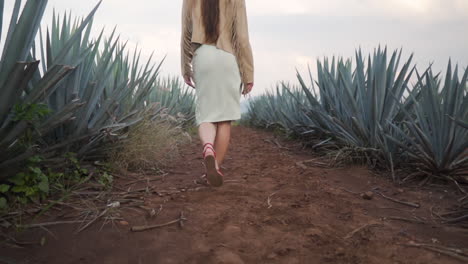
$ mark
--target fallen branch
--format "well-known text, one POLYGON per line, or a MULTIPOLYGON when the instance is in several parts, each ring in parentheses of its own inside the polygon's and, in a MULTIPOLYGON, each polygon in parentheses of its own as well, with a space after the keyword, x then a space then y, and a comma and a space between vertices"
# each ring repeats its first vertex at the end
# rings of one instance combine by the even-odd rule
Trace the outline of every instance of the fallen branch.
POLYGON ((271 143, 275 145, 279 148, 282 149, 289 150, 289 148, 282 146, 276 139, 274 140, 268 139, 264 139, 265 142, 267 142, 271 143))
POLYGON ((428 223, 421 220, 415 219, 401 218, 403 217, 390 216, 392 217, 386 217, 386 219, 393 220, 408 222, 413 223, 424 224, 428 224, 428 223))
POLYGON ((389 197, 383 194, 376 190, 374 190, 372 191, 378 194, 384 198, 388 200, 393 201, 393 202, 412 207, 416 208, 420 208, 420 205, 416 203, 407 202, 395 199, 391 197, 389 197))
POLYGON ((402 245, 411 247, 422 248, 452 257, 464 262, 464 263, 468 263, 468 253, 463 250, 459 249, 453 248, 444 247, 430 244, 422 244, 411 242, 407 244, 402 244, 402 245))
POLYGON ((180 226, 183 226, 183 223, 180 223, 187 220, 184 216, 183 212, 181 212, 180 215, 181 216, 177 219, 163 224, 147 226, 135 226, 131 228, 131 231, 135 232, 139 232, 149 230, 163 227, 179 223, 180 226))
POLYGON ((357 195, 360 195, 362 193, 351 191, 343 187, 339 188, 346 192, 357 195))
POLYGON ((459 217, 451 219, 444 219, 444 223, 449 223, 451 224, 461 222, 465 220, 468 220, 468 214, 466 215, 459 217))
POLYGON ((369 227, 382 226, 383 226, 383 224, 377 223, 369 223, 356 229, 349 233, 343 238, 346 240, 352 237, 357 233, 369 227))
POLYGON ((6 242, 7 241, 12 241, 13 243, 21 248, 24 248, 20 246, 30 245, 33 245, 38 243, 36 242, 24 242, 16 240, 15 238, 4 234, 0 233, 0 236, 4 238, 6 242))
POLYGON ((71 224, 80 223, 84 222, 80 220, 77 220, 73 221, 63 221, 51 222, 41 223, 25 225, 17 225, 18 228, 33 228, 49 226, 64 224, 71 224))
POLYGON ((458 202, 460 202, 460 203, 464 201, 464 200, 468 198, 468 195, 465 195, 465 196, 459 199, 458 198, 458 202))
POLYGON ((395 210, 411 214, 414 213, 414 209, 410 211, 405 210, 397 208, 389 207, 379 207, 378 206, 374 207, 377 209, 390 210, 395 210))
POLYGON ((76 235, 77 234, 89 227, 91 225, 104 215, 107 213, 110 208, 107 208, 100 213, 102 214, 100 214, 92 220, 90 221, 81 228, 80 229, 76 231, 76 235))

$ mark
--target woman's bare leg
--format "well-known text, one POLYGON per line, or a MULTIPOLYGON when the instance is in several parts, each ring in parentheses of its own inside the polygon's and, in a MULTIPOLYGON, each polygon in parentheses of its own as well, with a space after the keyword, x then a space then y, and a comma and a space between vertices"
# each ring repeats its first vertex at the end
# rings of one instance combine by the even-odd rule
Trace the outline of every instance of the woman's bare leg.
MULTIPOLYGON (((203 123, 198 127, 199 135, 200 139, 202 143, 203 146, 207 143, 215 144, 215 140, 217 132, 217 125, 214 123, 203 123)), ((208 148, 206 151, 206 154, 213 154, 212 150, 208 148)), ((204 150, 205 151, 206 147, 204 150)))
POLYGON ((221 166, 222 162, 223 162, 227 152, 229 146, 231 131, 231 121, 226 121, 224 122, 218 122, 217 124, 217 128, 215 140, 215 144, 216 158, 218 166, 221 166))

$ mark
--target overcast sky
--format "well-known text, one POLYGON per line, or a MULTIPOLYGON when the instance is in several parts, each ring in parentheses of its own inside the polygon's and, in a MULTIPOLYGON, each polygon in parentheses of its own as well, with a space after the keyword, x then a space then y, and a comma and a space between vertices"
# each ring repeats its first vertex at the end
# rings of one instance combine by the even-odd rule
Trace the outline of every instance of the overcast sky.
MULTIPOLYGON (((353 56, 354 50, 360 46, 366 54, 371 51, 380 44, 387 45, 390 49, 403 48, 405 58, 414 51, 416 61, 421 69, 433 61, 435 70, 443 70, 450 57, 464 68, 468 63, 468 0, 246 0, 249 18, 249 26, 256 68, 256 84, 253 95, 259 94, 281 80, 296 82, 295 67, 305 74, 309 63, 315 73, 315 65, 318 58, 335 55, 347 57, 353 56)), ((108 33, 115 26, 123 39, 129 41, 131 47, 139 45, 145 58, 155 51, 157 61, 167 54, 167 59, 163 68, 163 75, 180 75, 180 51, 179 47, 180 29, 180 12, 182 0, 105 0, 96 14, 95 25, 96 30, 105 26, 108 33)), ((71 10, 74 15, 85 16, 99 0, 50 0, 44 22, 50 24, 53 7, 60 13, 71 10)), ((5 11, 10 14, 14 0, 6 0, 5 11)))

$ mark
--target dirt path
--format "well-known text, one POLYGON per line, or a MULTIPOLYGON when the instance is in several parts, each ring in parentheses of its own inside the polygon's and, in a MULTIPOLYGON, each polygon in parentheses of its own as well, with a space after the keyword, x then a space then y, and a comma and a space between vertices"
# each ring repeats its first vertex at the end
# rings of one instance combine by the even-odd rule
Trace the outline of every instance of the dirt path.
MULTIPOLYGON (((156 190, 173 190, 174 194, 160 196, 156 195, 148 196, 145 201, 146 206, 162 210, 157 217, 151 218, 142 211, 123 209, 120 216, 130 225, 95 224, 80 234, 75 235, 76 226, 65 225, 48 228, 56 238, 40 229, 25 232, 21 238, 38 239, 46 234, 48 239, 44 246, 27 246, 23 249, 0 248, 0 263, 69 263, 238 263, 410 263, 464 263, 423 249, 403 246, 411 241, 460 248, 468 248, 468 230, 454 226, 440 226, 431 222, 430 208, 436 200, 440 206, 447 205, 453 198, 442 190, 417 191, 407 187, 399 189, 383 178, 375 176, 365 168, 355 167, 329 169, 313 167, 305 168, 296 165, 296 161, 308 160, 313 157, 289 143, 281 142, 281 146, 287 146, 291 149, 281 148, 265 139, 273 140, 272 134, 243 127, 235 127, 230 152, 226 164, 227 183, 220 189, 200 187, 193 182, 203 171, 200 148, 197 140, 184 150, 181 158, 172 167, 164 182, 154 182, 156 190), (386 195, 420 203, 421 207, 417 209, 397 204, 377 196, 370 200, 365 200, 353 192, 361 192, 370 190, 378 186, 386 195), (164 223, 178 218, 182 210, 187 220, 182 228, 176 225, 135 233, 129 230, 131 226, 164 223), (389 217, 412 218, 417 215, 427 224, 421 224, 385 219, 389 217)), ((132 188, 145 187, 143 183, 132 188)))

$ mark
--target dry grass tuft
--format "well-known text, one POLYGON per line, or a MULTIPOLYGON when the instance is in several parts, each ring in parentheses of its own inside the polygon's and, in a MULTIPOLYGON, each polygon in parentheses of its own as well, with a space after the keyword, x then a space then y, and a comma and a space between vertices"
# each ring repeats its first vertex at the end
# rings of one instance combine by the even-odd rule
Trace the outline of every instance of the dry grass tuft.
POLYGON ((191 140, 191 136, 180 127, 176 125, 168 119, 164 120, 148 120, 143 121, 138 125, 129 130, 127 138, 123 140, 119 147, 114 150, 110 155, 110 161, 114 168, 130 171, 137 171, 157 170, 166 166, 169 161, 179 157, 179 147, 191 140))

